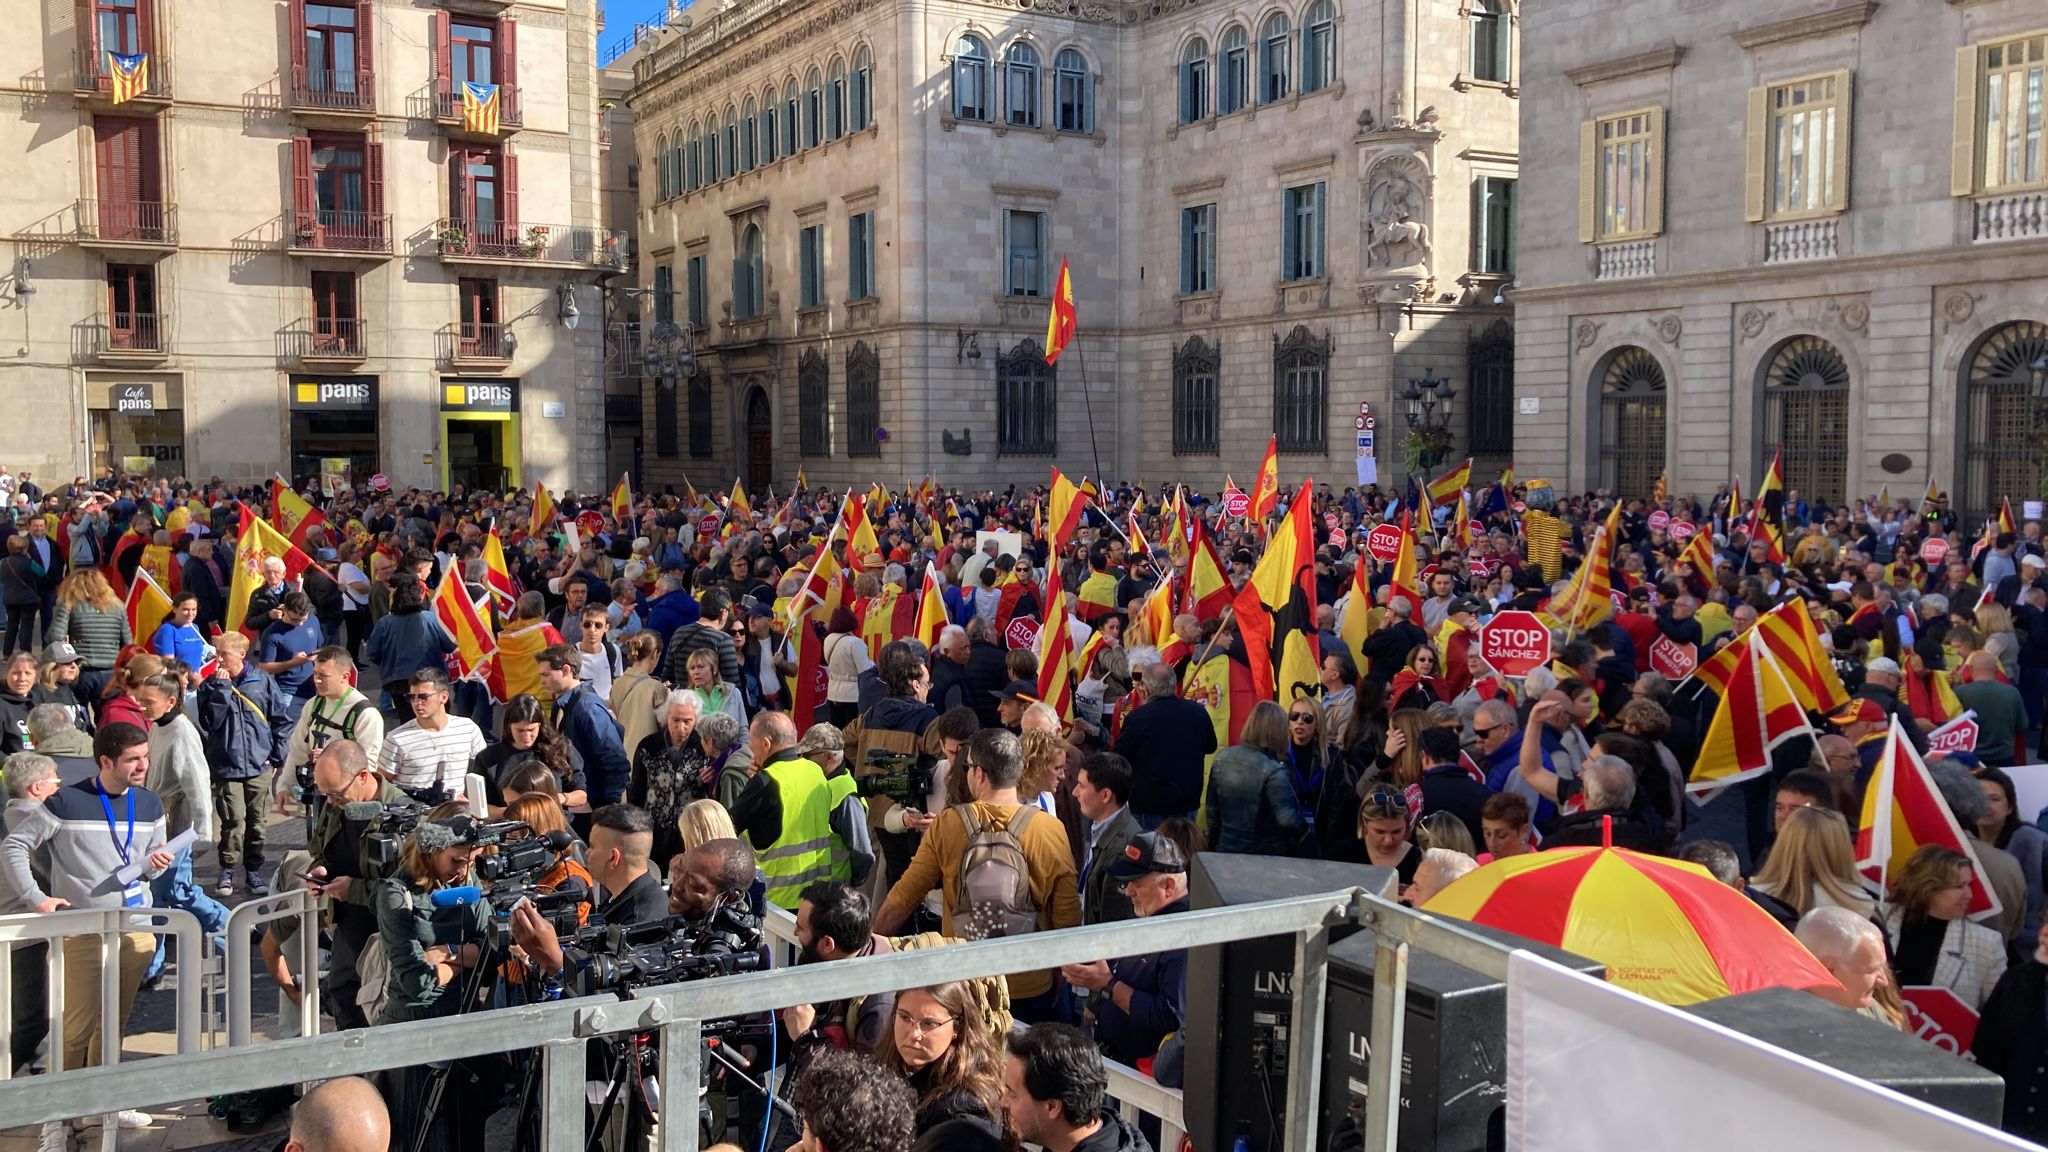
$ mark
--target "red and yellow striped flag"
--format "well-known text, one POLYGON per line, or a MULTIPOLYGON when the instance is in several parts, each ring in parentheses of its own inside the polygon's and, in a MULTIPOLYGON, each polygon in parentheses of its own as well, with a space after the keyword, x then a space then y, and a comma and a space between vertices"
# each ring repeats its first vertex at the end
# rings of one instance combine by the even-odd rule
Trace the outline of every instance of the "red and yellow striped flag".
POLYGON ((1039 698, 1057 711, 1063 722, 1071 723, 1074 716, 1073 705, 1075 662, 1075 652, 1069 618, 1067 594, 1056 579, 1050 585, 1042 626, 1038 634, 1036 647, 1039 660, 1037 685, 1039 698))
POLYGON ((1049 508, 1048 530, 1052 549, 1056 555, 1071 538, 1080 522, 1084 501, 1079 488, 1056 467, 1051 470, 1048 502, 1049 508))
POLYGON ((109 65, 109 92, 112 104, 119 105, 146 93, 149 86, 149 57, 147 53, 124 54, 108 51, 106 55, 109 65))
POLYGON ((1867 785, 1856 840, 1858 868, 1884 888, 1921 847, 1932 844, 1951 849, 1969 858, 1972 865, 1970 917, 1981 920, 1998 915, 2003 908, 1986 874, 1931 775, 1895 716, 1884 752, 1867 785))
POLYGON ((1205 523, 1199 518, 1194 521, 1194 538, 1191 545, 1185 610, 1203 620, 1215 619, 1227 609, 1236 592, 1208 534, 1205 523))
POLYGON ((1269 444, 1256 475, 1254 487, 1250 500, 1250 519, 1260 524, 1263 530, 1263 522, 1276 511, 1280 485, 1277 457, 1277 436, 1269 437, 1269 444))
POLYGON ((1235 600, 1237 624, 1250 662, 1253 689, 1258 699, 1275 699, 1286 705, 1302 693, 1313 695, 1319 691, 1320 656, 1316 623, 1312 481, 1304 481, 1281 527, 1273 535, 1263 556, 1235 600))
POLYGON ((496 645, 487 613, 481 612, 469 596, 466 586, 457 578, 456 566, 451 565, 433 595, 433 605, 436 616, 455 642, 456 649, 451 658, 458 679, 476 675, 484 668, 496 645))
POLYGON ((1716 791, 1731 784, 1767 773, 1771 766, 1771 752, 1788 739, 1813 736, 1807 716, 1786 675, 1765 645, 1738 643, 1740 650, 1733 674, 1710 723, 1686 787, 1694 793, 1716 791))
POLYGON ((1142 619, 1153 646, 1159 650, 1162 662, 1171 664, 1187 653, 1184 645, 1178 640, 1173 629, 1174 605, 1173 576, 1168 572, 1142 600, 1138 616, 1142 619))
POLYGON ((929 649, 936 648, 940 632, 949 622, 944 600, 936 575, 936 565, 927 565, 925 573, 916 629, 916 638, 929 649))
POLYGON ((540 536, 552 530, 557 514, 556 503, 543 483, 536 482, 529 527, 529 535, 540 536))
POLYGON ((620 480, 612 492, 610 499, 610 508, 614 523, 622 533, 629 530, 632 523, 632 511, 633 499, 628 474, 622 473, 620 480))
POLYGON ((1338 636, 1344 642, 1353 661, 1358 662, 1360 646, 1373 630, 1373 604, 1367 557, 1362 552, 1353 568, 1349 586, 1349 593, 1339 620, 1338 636))
POLYGON ((1552 599, 1544 611, 1572 632, 1581 632, 1613 615, 1611 556, 1618 525, 1620 506, 1618 501, 1614 506, 1564 593, 1552 599))
POLYGON ((1414 610, 1412 619, 1419 622, 1424 598, 1418 576, 1415 557, 1416 542, 1411 521, 1412 510, 1403 508, 1400 524, 1402 539, 1391 573, 1392 596, 1407 598, 1414 610))
POLYGON ((266 558, 276 556, 284 562, 287 582, 294 580, 311 564, 311 559, 265 520, 257 518, 245 503, 234 553, 234 564, 225 617, 228 624, 249 631, 243 624, 246 618, 248 602, 256 589, 264 584, 263 564, 266 558))
POLYGON ((1052 366, 1077 335, 1077 313, 1067 259, 1063 257, 1058 274, 1048 318, 1048 327, 1044 350, 1046 363, 1052 366))
POLYGON ((1708 529, 1704 526, 1690 537, 1678 558, 1678 562, 1691 564, 1700 578, 1710 583, 1713 581, 1716 568, 1715 554, 1708 529))
POLYGON ((1431 506, 1448 504, 1459 497, 1469 485, 1473 460, 1469 457, 1458 466, 1428 484, 1426 488, 1427 496, 1431 506))
POLYGON ((1753 629, 1695 668, 1693 676, 1718 694, 1726 694, 1744 647, 1756 641, 1769 649, 1804 710, 1830 713, 1848 703, 1849 695, 1827 654, 1821 648, 1817 630, 1803 600, 1791 600, 1763 614, 1753 629))
POLYGON ((131 632, 137 643, 145 643, 171 612, 173 605, 169 596, 146 570, 138 567, 135 579, 130 584, 125 603, 125 613, 131 632))
POLYGON ((491 600, 501 611, 509 613, 517 599, 517 589, 512 577, 499 533, 494 523, 488 533, 483 545, 482 554, 486 564, 486 587, 491 600))

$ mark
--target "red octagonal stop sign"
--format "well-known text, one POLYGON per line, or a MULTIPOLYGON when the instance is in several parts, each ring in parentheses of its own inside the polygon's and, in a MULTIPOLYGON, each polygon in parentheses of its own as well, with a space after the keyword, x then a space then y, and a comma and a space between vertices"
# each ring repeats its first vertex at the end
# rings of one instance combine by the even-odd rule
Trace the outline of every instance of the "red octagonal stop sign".
POLYGON ((1960 1056, 1970 1052, 1979 1022, 1979 1015, 1949 989, 1941 986, 1903 986, 1899 990, 1906 1012, 1906 1031, 1952 1054, 1960 1056))
POLYGON ((1005 633, 1008 649, 1032 649, 1041 626, 1040 620, 1031 616, 1019 616, 1012 620, 1005 633))
POLYGON ((1551 658, 1551 631, 1536 614, 1527 611, 1510 610, 1498 613, 1481 626, 1479 635, 1482 658, 1501 674, 1511 677, 1522 677, 1530 671, 1547 663, 1551 658))
POLYGON ((1682 680, 1691 675, 1698 662, 1698 646, 1691 643, 1679 643, 1664 635, 1659 635, 1649 648, 1648 657, 1650 668, 1674 682, 1682 680))
POLYGON ((1367 552, 1382 563, 1392 563, 1397 560, 1403 540, 1403 534, 1399 526, 1392 524, 1380 524, 1370 531, 1367 538, 1367 552))

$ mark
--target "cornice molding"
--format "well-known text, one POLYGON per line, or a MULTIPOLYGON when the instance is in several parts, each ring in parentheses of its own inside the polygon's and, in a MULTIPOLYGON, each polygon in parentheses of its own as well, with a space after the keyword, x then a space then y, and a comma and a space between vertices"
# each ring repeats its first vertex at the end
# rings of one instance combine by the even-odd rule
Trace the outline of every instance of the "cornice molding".
POLYGON ((1879 6, 1877 0, 1851 0, 1851 2, 1810 14, 1741 29, 1731 34, 1736 43, 1744 49, 1754 49, 1774 44, 1815 37, 1859 27, 1868 22, 1879 6))
POLYGON ((1565 75, 1573 84, 1580 87, 1609 82, 1638 75, 1674 69, 1683 57, 1686 49, 1674 43, 1651 51, 1567 70, 1565 75))

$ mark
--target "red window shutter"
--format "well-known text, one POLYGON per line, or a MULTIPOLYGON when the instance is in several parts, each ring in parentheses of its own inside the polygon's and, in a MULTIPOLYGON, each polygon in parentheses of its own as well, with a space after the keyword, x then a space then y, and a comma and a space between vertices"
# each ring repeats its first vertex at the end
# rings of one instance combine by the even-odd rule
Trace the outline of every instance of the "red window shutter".
POLYGON ((519 185, 517 156, 505 152, 500 158, 499 168, 500 178, 500 196, 503 233, 508 240, 515 239, 519 233, 519 185))
POLYGON ((439 92, 445 94, 453 92, 449 13, 438 10, 432 13, 432 38, 436 55, 436 84, 439 92))
POLYGON ((383 236, 384 190, 383 152, 381 142, 366 140, 364 146, 366 189, 365 208, 370 218, 366 223, 366 229, 369 235, 379 238, 383 236))
POLYGON ((373 0, 357 0, 356 11, 356 68, 362 79, 358 88, 367 98, 372 92, 371 78, 374 71, 374 44, 376 37, 376 22, 373 0))
POLYGON ((290 48, 290 58, 294 73, 294 83, 304 85, 307 81, 306 70, 308 66, 306 23, 304 0, 288 0, 290 48))
MULTIPOLYGON (((153 0, 136 0, 136 11, 137 38, 139 51, 153 56, 155 51, 154 22, 154 11, 153 0)), ((158 81, 153 63, 151 80, 153 88, 158 81)))
POLYGON ((159 128, 157 119, 135 121, 137 129, 134 135, 137 165, 136 170, 141 176, 141 200, 148 202, 161 202, 166 199, 163 190, 159 128))
POLYGON ((311 141, 308 136, 294 136, 291 141, 293 204, 298 229, 302 231, 317 223, 317 197, 314 178, 311 141))
MULTIPOLYGON (((517 87, 516 21, 509 19, 501 19, 497 30, 496 49, 497 79, 503 88, 512 89, 517 87)), ((509 94, 501 97, 501 107, 504 102, 516 100, 516 96, 509 94)))
POLYGON ((81 71, 96 72, 101 68, 95 9, 92 0, 75 0, 75 25, 81 71))
POLYGON ((449 154, 451 202, 449 215, 466 227, 473 215, 473 208, 466 169, 468 157, 467 152, 457 149, 449 154))

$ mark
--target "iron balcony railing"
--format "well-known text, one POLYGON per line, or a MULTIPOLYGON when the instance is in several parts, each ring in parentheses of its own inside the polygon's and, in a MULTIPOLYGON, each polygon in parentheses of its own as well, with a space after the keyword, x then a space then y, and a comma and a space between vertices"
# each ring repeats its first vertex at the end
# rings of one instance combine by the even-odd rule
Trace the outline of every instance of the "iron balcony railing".
POLYGON ((146 245, 174 246, 178 243, 177 206, 163 201, 104 198, 81 198, 75 205, 77 236, 81 241, 146 245))
POLYGON ((482 221, 450 216, 437 221, 434 238, 441 256, 523 263, 575 263, 623 271, 628 266, 626 233, 619 230, 551 224, 522 223, 510 226, 498 221, 482 221))
MULTIPOLYGON (((524 124, 519 86, 498 85, 498 122, 500 130, 520 127, 524 124)), ((436 120, 460 123, 464 115, 464 104, 459 87, 442 87, 437 79, 433 96, 436 120)))
POLYGON ((297 65, 292 68, 292 107, 303 110, 371 113, 376 108, 375 76, 373 70, 361 68, 336 70, 297 65))
POLYGON ((510 361, 517 349, 517 340, 508 323, 455 322, 437 331, 439 359, 443 364, 467 361, 510 361))
POLYGON ((288 245, 294 250, 390 254, 392 250, 391 214, 354 211, 333 211, 316 210, 296 212, 288 245))
POLYGON ((99 356, 136 354, 161 355, 169 351, 168 339, 169 317, 166 313, 117 311, 97 314, 83 325, 83 351, 99 356))
MULTIPOLYGON (((111 97, 113 72, 108 52, 95 48, 79 54, 74 72, 75 91, 111 97)), ((172 68, 168 57, 160 51, 148 52, 147 75, 139 98, 168 101, 172 96, 172 68)))
POLYGON ((315 360, 358 360, 367 356, 367 328, 364 319, 353 317, 307 317, 282 333, 285 357, 292 362, 315 360))

